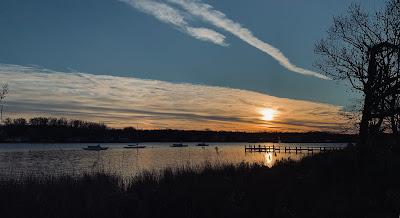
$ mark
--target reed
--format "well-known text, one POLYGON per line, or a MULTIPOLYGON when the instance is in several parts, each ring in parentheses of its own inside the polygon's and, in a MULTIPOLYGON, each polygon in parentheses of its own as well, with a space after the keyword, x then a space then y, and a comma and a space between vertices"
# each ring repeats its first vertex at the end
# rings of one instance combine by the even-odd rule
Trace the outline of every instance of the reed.
POLYGON ((160 172, 144 172, 124 182, 116 175, 104 173, 95 173, 77 176, 61 176, 27 177, 20 179, 3 179, 0 183, 0 217, 397 217, 400 212, 400 177, 398 171, 400 167, 400 155, 386 150, 372 151, 362 155, 350 149, 342 151, 318 154, 298 161, 282 161, 270 168, 260 164, 214 165, 208 164, 196 167, 185 166, 175 169, 165 169, 160 172))

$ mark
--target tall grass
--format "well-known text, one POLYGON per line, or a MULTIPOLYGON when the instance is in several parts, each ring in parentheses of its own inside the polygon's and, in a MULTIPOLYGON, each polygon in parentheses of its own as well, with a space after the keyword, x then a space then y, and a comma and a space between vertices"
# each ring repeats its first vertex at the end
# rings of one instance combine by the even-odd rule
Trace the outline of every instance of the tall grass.
POLYGON ((26 178, 22 180, 9 179, 0 182, 0 217, 7 217, 397 217, 400 212, 400 156, 387 151, 376 151, 360 156, 352 150, 328 153, 307 157, 300 161, 284 161, 271 168, 258 164, 245 164, 216 166, 208 165, 199 168, 183 167, 176 169, 166 169, 160 173, 144 172, 124 183, 119 176, 97 173, 76 177, 64 176, 37 178, 26 178))

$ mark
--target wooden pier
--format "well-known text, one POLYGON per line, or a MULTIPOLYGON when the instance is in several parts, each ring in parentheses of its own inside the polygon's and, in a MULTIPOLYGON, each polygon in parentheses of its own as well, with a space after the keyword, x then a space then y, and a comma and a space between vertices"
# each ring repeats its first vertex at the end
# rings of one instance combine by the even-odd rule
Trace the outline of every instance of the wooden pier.
POLYGON ((245 148, 245 152, 273 152, 282 153, 280 152, 289 153, 293 152, 298 153, 307 152, 311 153, 316 152, 320 152, 333 151, 342 150, 346 147, 328 146, 307 146, 309 147, 303 146, 279 146, 271 145, 273 146, 257 145, 246 145, 245 148))

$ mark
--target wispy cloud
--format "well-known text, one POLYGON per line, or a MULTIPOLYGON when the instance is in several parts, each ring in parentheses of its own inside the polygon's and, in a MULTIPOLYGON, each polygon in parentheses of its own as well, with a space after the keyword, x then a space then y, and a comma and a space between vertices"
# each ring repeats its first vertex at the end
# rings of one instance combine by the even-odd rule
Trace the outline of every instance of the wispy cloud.
POLYGON ((223 46, 228 46, 228 45, 225 41, 225 36, 219 33, 207 28, 199 28, 187 27, 186 30, 189 34, 198 39, 206 41, 210 41, 216 44, 223 46))
POLYGON ((219 11, 214 9, 211 5, 203 3, 199 1, 191 0, 168 0, 169 2, 174 3, 179 5, 191 14, 199 17, 205 21, 211 23, 217 27, 229 32, 241 39, 247 43, 262 51, 266 53, 275 59, 283 66, 289 70, 295 72, 305 75, 314 76, 323 79, 329 79, 329 78, 319 73, 301 68, 296 66, 290 62, 288 58, 278 49, 254 36, 251 31, 241 26, 242 25, 231 20, 223 13, 219 11))
POLYGON ((165 23, 169 24, 186 33, 200 40, 207 41, 223 46, 229 45, 225 42, 225 36, 211 29, 205 28, 198 28, 190 26, 186 20, 184 15, 182 11, 171 6, 165 3, 160 2, 151 0, 118 0, 124 2, 145 13, 152 15, 159 20, 165 23))
POLYGON ((80 73, 65 73, 33 67, 0 64, 0 81, 9 83, 10 89, 10 94, 7 99, 6 111, 5 115, 14 117, 23 116, 59 116, 104 122, 114 127, 135 126, 138 122, 141 128, 168 128, 191 129, 237 130, 258 131, 263 130, 286 131, 316 131, 320 130, 333 131, 338 130, 343 121, 340 115, 341 107, 325 104, 281 98, 245 90, 190 84, 178 84, 161 81, 80 73), (277 111, 275 118, 271 121, 264 121, 261 111, 267 108, 277 111))
POLYGON ((230 19, 223 13, 213 8, 211 5, 203 3, 199 0, 164 0, 164 4, 158 1, 148 0, 120 0, 128 3, 138 9, 154 16, 161 21, 171 24, 175 26, 196 38, 201 40, 208 41, 221 45, 228 45, 225 41, 225 36, 213 30, 206 28, 193 28, 188 25, 183 14, 187 16, 197 17, 207 23, 209 23, 230 33, 236 36, 245 42, 269 55, 280 63, 284 67, 290 71, 309 76, 313 76, 322 79, 329 80, 330 78, 319 73, 296 66, 278 49, 271 45, 255 37, 251 31, 240 24, 230 19))

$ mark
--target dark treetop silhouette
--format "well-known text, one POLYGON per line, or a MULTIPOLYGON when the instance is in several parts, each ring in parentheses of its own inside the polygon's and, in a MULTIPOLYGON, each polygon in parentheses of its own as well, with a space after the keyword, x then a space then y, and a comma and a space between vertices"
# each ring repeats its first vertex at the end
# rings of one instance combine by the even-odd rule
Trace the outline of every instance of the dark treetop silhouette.
POLYGON ((335 79, 348 81, 353 89, 362 93, 364 100, 362 108, 359 108, 362 114, 359 131, 360 139, 359 144, 364 145, 372 144, 373 138, 377 135, 389 131, 397 137, 400 126, 400 31, 400 0, 389 0, 386 5, 386 8, 372 16, 362 10, 361 5, 354 5, 349 8, 348 14, 344 16, 334 17, 333 26, 329 29, 327 38, 320 41, 316 46, 315 52, 322 58, 316 63, 326 74, 335 79))
POLYGON ((3 120, 3 102, 5 98, 8 93, 8 84, 4 84, 2 87, 1 91, 0 92, 0 121, 2 124, 3 120))

